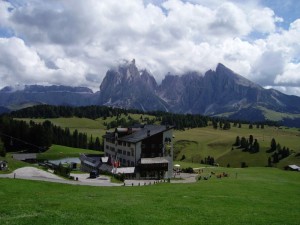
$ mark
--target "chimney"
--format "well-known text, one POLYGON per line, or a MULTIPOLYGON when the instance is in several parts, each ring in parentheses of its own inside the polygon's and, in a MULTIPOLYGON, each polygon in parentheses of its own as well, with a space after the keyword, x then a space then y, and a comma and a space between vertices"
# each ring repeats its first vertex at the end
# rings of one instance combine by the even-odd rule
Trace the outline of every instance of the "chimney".
POLYGON ((150 130, 147 130, 147 135, 149 138, 150 134, 150 130))

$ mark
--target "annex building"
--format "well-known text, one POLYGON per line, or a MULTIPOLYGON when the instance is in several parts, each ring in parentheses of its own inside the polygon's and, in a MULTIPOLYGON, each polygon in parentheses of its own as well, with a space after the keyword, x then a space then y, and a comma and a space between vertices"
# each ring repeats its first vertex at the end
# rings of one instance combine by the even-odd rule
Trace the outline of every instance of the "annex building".
POLYGON ((172 140, 173 134, 173 127, 169 126, 155 125, 139 125, 128 128, 116 128, 114 131, 108 132, 103 136, 104 142, 104 149, 105 155, 108 159, 113 167, 113 173, 123 172, 126 173, 131 173, 131 178, 142 179, 154 179, 171 178, 173 174, 173 144, 172 140))

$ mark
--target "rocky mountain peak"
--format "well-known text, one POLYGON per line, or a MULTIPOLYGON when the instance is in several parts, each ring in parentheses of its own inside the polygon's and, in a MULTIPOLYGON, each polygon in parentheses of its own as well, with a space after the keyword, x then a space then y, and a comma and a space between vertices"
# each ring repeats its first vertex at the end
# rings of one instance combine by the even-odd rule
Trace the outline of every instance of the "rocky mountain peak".
POLYGON ((141 77, 142 82, 151 89, 154 90, 156 90, 158 86, 156 81, 154 77, 145 69, 144 69, 140 71, 141 77))
POLYGON ((16 92, 15 88, 6 87, 0 90, 0 106, 4 106, 20 104, 20 102, 39 102, 56 105, 59 104, 83 105, 92 104, 105 105, 124 108, 133 108, 148 111, 159 110, 180 113, 202 114, 216 116, 228 116, 234 119, 253 120, 263 120, 265 110, 282 113, 289 113, 300 114, 300 98, 296 96, 291 96, 285 95, 278 91, 272 90, 267 90, 245 78, 237 74, 219 62, 215 70, 209 70, 203 76, 197 72, 190 72, 180 75, 167 74, 160 85, 157 84, 155 79, 147 69, 139 70, 134 59, 132 61, 127 61, 112 69, 108 70, 100 86, 100 91, 96 93, 92 93, 89 89, 78 87, 52 86, 46 87, 36 86, 24 87, 16 92))

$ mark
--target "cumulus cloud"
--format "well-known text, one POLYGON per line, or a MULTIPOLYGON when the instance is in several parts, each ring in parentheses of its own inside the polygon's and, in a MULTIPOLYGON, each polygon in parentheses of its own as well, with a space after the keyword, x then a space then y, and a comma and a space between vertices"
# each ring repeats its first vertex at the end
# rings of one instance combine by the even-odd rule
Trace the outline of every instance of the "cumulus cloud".
MULTIPOLYGON (((1 86, 11 85, 18 81, 26 83, 47 83, 88 86, 97 90, 107 70, 116 64, 121 59, 136 59, 137 65, 141 68, 146 68, 151 71, 159 82, 167 72, 181 74, 187 71, 195 70, 203 73, 209 69, 214 69, 218 62, 223 63, 238 73, 254 81, 266 86, 295 86, 300 85, 300 81, 297 75, 299 71, 300 39, 300 20, 294 21, 286 31, 277 25, 284 20, 277 16, 272 9, 262 5, 258 0, 244 2, 232 0, 139 0, 135 1, 129 0, 111 0, 107 1, 89 0, 82 1, 72 0, 41 1, 33 0, 24 1, 14 0, 14 5, 8 1, 0 1, 0 38, 2 29, 9 29, 13 31, 15 37, 4 37, 0 39, 0 77, 2 81, 1 86)), ((289 93, 290 89, 286 88, 285 92, 289 93)))

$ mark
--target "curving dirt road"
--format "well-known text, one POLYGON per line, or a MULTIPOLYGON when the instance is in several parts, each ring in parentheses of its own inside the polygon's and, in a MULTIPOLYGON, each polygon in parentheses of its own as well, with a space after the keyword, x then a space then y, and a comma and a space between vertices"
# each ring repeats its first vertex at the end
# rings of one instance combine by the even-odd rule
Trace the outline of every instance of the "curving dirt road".
POLYGON ((67 180, 49 172, 33 167, 24 167, 16 170, 12 173, 10 174, 0 174, 0 178, 9 178, 35 180, 51 182, 62 183, 76 185, 102 186, 121 186, 121 184, 111 183, 110 178, 105 176, 99 176, 98 178, 94 179, 89 179, 89 174, 72 174, 70 175, 76 178, 77 176, 78 180, 78 181, 67 180))

